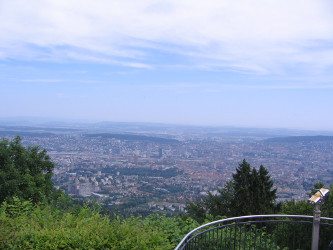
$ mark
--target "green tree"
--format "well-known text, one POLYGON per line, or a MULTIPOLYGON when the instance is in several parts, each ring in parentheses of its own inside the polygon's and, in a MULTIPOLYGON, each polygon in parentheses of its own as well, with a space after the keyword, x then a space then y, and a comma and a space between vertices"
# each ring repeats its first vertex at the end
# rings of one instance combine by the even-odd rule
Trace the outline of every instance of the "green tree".
POLYGON ((210 192, 208 192, 208 196, 197 200, 193 202, 188 203, 185 209, 186 211, 185 216, 193 218, 200 223, 202 223, 208 219, 219 219, 223 216, 233 216, 233 206, 232 208, 234 197, 234 185, 233 181, 230 181, 225 184, 223 188, 218 190, 218 194, 214 195, 210 192))
POLYGON ((250 164, 243 160, 243 161, 236 170, 232 180, 226 183, 222 189, 218 190, 218 195, 214 195, 208 192, 208 196, 200 199, 187 205, 186 210, 188 216, 194 218, 201 223, 210 215, 214 217, 223 216, 229 217, 256 214, 265 214, 273 212, 275 208, 276 193, 277 189, 273 189, 273 182, 270 178, 268 170, 261 165, 259 169, 251 168, 250 164))
POLYGON ((234 191, 235 193, 233 203, 234 211, 236 216, 255 214, 260 214, 272 212, 274 209, 277 189, 273 189, 273 182, 270 178, 268 170, 263 166, 261 165, 258 172, 256 168, 251 168, 250 164, 243 160, 243 161, 236 170, 236 174, 233 174, 234 186, 234 191))
POLYGON ((22 146, 20 137, 16 136, 12 141, 3 138, 0 142, 0 202, 11 199, 15 196, 22 199, 31 199, 34 203, 48 199, 53 196, 54 192, 53 183, 51 179, 54 165, 47 154, 46 150, 41 150, 36 146, 32 146, 26 147, 22 146))
MULTIPOLYGON (((309 215, 313 215, 314 211, 314 205, 312 204, 307 200, 302 200, 298 201, 293 200, 289 201, 286 201, 281 204, 281 213, 284 214, 290 214, 309 215)), ((332 217, 333 215, 333 184, 331 184, 329 190, 330 188, 330 191, 326 197, 325 197, 320 209, 321 211, 321 216, 324 217, 332 217)), ((315 183, 313 187, 308 194, 309 198, 321 188, 325 185, 321 182, 317 182, 319 183, 315 183)))
MULTIPOLYGON (((302 239, 302 242, 311 241, 311 228, 305 226, 301 224, 288 224, 282 229, 278 229, 274 233, 277 237, 278 241, 285 246, 289 245, 288 237, 291 238, 292 234, 297 235, 297 239, 302 239)), ((293 200, 281 203, 281 214, 299 215, 308 215, 313 216, 314 212, 315 205, 310 203, 307 199, 297 201, 293 200)), ((331 185, 329 194, 327 196, 324 200, 320 208, 321 212, 321 217, 332 217, 333 213, 333 185, 331 185)), ((330 227, 322 226, 320 228, 320 242, 319 249, 327 249, 328 244, 332 239, 332 230, 330 227)), ((314 184, 314 186, 309 193, 308 192, 309 197, 325 185, 321 182, 319 182, 314 184)))

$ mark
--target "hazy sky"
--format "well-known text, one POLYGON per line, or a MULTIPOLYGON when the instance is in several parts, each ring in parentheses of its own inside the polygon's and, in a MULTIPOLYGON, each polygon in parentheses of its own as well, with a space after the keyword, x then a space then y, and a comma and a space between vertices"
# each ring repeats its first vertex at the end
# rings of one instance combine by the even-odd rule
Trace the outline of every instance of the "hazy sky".
POLYGON ((207 1, 189 0, 43 0, 26 1, 22 0, 0 0, 0 117, 20 117, 25 116, 116 121, 155 122, 200 125, 221 125, 318 129, 333 130, 333 0, 211 0, 207 1))

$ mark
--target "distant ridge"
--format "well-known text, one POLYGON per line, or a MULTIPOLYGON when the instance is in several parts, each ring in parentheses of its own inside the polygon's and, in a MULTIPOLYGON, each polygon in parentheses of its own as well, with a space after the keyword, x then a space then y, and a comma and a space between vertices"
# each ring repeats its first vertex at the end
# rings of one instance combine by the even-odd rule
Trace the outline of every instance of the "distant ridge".
POLYGON ((325 136, 320 135, 316 136, 296 136, 282 137, 270 138, 263 141, 268 142, 285 142, 290 143, 303 142, 325 142, 332 141, 333 143, 333 136, 325 136))
POLYGON ((0 137, 13 136, 21 136, 38 137, 50 137, 55 136, 57 135, 53 133, 43 132, 33 132, 15 131, 0 131, 0 137))
POLYGON ((146 141, 164 143, 179 143, 179 141, 174 139, 170 139, 158 137, 146 136, 142 135, 126 134, 122 134, 104 133, 99 133, 95 134, 86 134, 83 136, 88 137, 93 137, 112 138, 121 140, 136 141, 146 141))

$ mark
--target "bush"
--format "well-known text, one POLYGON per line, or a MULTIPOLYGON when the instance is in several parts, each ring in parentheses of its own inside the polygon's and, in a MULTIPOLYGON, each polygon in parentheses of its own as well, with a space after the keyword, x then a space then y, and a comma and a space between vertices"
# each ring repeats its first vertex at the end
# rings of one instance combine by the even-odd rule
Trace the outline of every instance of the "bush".
POLYGON ((31 202, 22 201, 16 198, 16 203, 11 204, 3 203, 0 209, 0 223, 1 227, 0 240, 0 249, 173 249, 187 232, 198 226, 193 220, 189 219, 185 221, 179 218, 169 218, 164 216, 156 215, 150 216, 146 218, 136 217, 132 217, 122 220, 118 218, 111 220, 107 217, 86 207, 82 207, 77 213, 71 212, 63 212, 48 205, 41 205, 33 207, 31 202))

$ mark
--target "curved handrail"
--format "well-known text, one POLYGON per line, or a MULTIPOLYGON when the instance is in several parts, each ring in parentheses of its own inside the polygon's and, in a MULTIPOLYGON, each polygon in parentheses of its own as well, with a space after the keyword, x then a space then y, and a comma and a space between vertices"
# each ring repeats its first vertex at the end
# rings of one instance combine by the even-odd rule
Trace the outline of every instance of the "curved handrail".
MULTIPOLYGON (((287 218, 296 218, 309 219, 313 219, 313 216, 301 215, 278 215, 274 214, 276 215, 257 215, 243 216, 230 218, 224 219, 219 220, 208 223, 198 227, 189 232, 181 241, 176 247, 175 250, 179 250, 187 239, 194 233, 199 230, 204 228, 207 227, 217 224, 228 222, 240 220, 258 218, 282 218, 280 217, 287 218)), ((321 217, 321 220, 326 220, 333 221, 333 218, 323 217, 321 217)))

